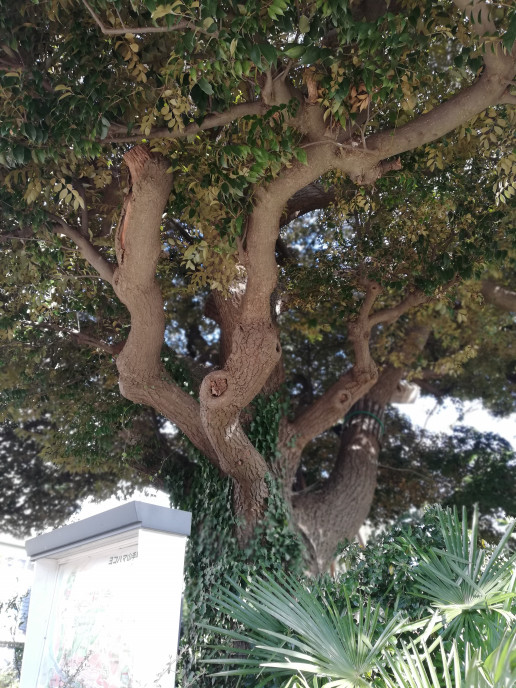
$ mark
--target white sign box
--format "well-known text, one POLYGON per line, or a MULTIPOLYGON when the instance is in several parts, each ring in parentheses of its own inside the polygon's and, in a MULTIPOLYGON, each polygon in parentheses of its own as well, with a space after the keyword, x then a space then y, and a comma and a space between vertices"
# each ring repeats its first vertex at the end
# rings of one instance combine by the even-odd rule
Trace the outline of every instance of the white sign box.
POLYGON ((183 568, 186 539, 190 532, 191 517, 189 513, 139 502, 133 502, 27 541, 26 551, 36 563, 29 614, 20 688, 173 688, 178 641, 183 579, 183 568))

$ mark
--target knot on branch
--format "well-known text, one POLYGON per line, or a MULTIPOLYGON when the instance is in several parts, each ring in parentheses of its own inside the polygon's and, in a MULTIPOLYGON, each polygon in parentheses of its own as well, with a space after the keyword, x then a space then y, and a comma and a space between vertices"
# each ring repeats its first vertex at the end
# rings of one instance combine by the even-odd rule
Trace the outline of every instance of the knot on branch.
POLYGON ((227 379, 220 377, 212 377, 209 382, 209 387, 211 396, 215 397, 219 397, 227 390, 228 386, 227 379))
POLYGON ((346 391, 345 391, 340 394, 339 398, 339 402, 341 405, 345 405, 349 404, 351 397, 351 393, 346 391))
POLYGON ((360 386, 365 385, 371 382, 375 382, 378 378, 378 369, 376 365, 371 360, 371 365, 367 368, 362 368, 354 370, 353 372, 356 383, 360 385, 360 386))
POLYGON ((380 178, 388 172, 392 170, 401 170, 402 168, 401 158, 398 157, 397 159, 389 161, 382 161, 370 168, 362 171, 362 173, 351 177, 354 182, 359 185, 372 185, 380 178))

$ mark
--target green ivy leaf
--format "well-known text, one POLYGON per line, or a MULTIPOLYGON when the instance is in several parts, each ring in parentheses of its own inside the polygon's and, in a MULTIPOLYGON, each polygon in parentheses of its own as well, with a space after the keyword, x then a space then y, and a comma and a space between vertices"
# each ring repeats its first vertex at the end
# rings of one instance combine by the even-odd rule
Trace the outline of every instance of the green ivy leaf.
POLYGON ((294 154, 295 156, 302 164, 307 165, 308 163, 306 150, 305 150, 301 148, 298 148, 294 150, 294 154))

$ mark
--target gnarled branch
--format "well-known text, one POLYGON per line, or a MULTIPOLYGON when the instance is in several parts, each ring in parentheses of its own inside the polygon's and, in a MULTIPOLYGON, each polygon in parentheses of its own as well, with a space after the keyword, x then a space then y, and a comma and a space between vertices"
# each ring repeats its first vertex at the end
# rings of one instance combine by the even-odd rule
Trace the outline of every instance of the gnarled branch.
POLYGON ((187 393, 172 382, 164 370, 160 359, 165 327, 164 307, 160 289, 155 278, 156 265, 161 251, 160 228, 162 214, 167 203, 172 184, 171 175, 167 174, 168 163, 162 156, 151 154, 146 147, 135 147, 123 156, 131 172, 132 189, 125 204, 125 212, 121 220, 116 234, 115 243, 118 265, 113 280, 114 291, 128 309, 131 316, 131 329, 126 343, 117 360, 122 394, 133 401, 149 405, 178 426, 201 451, 216 463, 216 457, 201 424, 198 403, 187 393))
POLYGON ((429 300, 429 297, 420 291, 414 291, 396 306, 379 310, 372 314, 369 318, 369 322, 371 326, 374 326, 381 323, 389 324, 394 322, 405 313, 412 308, 421 305, 429 300))

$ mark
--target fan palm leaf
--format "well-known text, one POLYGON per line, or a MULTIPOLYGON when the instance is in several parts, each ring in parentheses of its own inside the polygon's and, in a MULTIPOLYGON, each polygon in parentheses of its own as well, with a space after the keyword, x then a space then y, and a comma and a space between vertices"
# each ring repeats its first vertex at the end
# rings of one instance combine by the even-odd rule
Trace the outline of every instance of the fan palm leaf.
MULTIPOLYGON (((370 600, 361 602, 358 608, 353 608, 349 597, 345 593, 345 607, 342 611, 328 598, 318 599, 314 586, 288 582, 283 575, 279 580, 266 576, 248 582, 246 589, 233 581, 231 590, 221 590, 214 601, 218 608, 246 627, 246 632, 225 634, 247 644, 246 648, 238 650, 237 668, 220 672, 219 675, 242 674, 258 669, 266 684, 266 676, 272 677, 310 674, 326 678, 323 685, 327 688, 362 688, 370 685, 367 677, 376 666, 383 649, 403 626, 403 619, 398 614, 389 619, 380 618, 380 609, 373 610, 370 600)), ((216 663, 235 665, 235 658, 209 660, 216 663)), ((235 651, 234 647, 226 645, 220 649, 235 651)))
POLYGON ((446 549, 433 548, 424 551, 417 547, 421 562, 413 574, 416 584, 423 596, 427 598, 443 621, 447 632, 467 640, 478 641, 485 626, 493 623, 493 615, 501 614, 509 621, 515 621, 507 603, 516 595, 515 572, 516 554, 506 558, 503 551, 514 529, 515 523, 510 524, 497 546, 488 558, 484 550, 478 548, 478 508, 475 509, 470 533, 467 528, 467 519, 465 509, 461 523, 456 510, 440 512, 439 518, 446 549))
POLYGON ((495 648, 489 647, 487 651, 493 649, 484 661, 481 657, 482 653, 479 648, 475 648, 469 643, 465 644, 463 652, 459 653, 457 642, 453 641, 451 652, 446 653, 442 637, 438 641, 439 653, 433 653, 424 642, 417 645, 412 641, 404 645, 392 655, 386 654, 386 663, 379 669, 385 688, 516 688, 516 629, 505 632, 499 645, 495 648))

